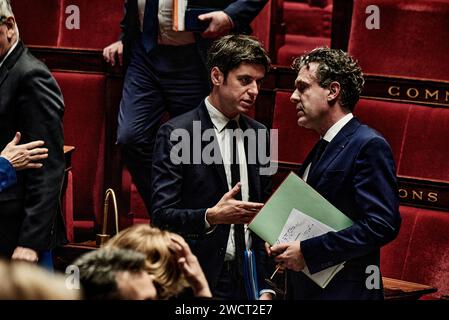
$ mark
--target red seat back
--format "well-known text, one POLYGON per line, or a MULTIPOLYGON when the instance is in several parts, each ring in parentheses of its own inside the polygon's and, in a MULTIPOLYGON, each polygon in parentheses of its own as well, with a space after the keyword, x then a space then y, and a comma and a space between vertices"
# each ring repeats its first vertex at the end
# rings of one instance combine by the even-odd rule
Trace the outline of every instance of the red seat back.
POLYGON ((105 75, 62 72, 53 72, 55 77, 62 90, 65 103, 64 128, 65 144, 75 146, 75 150, 72 157, 74 202, 74 220, 98 220, 102 215, 103 203, 104 175, 105 125, 105 75))
POLYGON ((449 64, 445 63, 449 49, 449 34, 448 30, 449 12, 449 1, 435 0, 401 0, 397 1, 385 0, 360 0, 354 2, 353 16, 348 50, 350 54, 357 58, 364 72, 368 73, 401 76, 409 78, 420 78, 449 80, 449 64), (376 5, 380 12, 380 29, 367 29, 366 24, 368 16, 365 9, 371 5, 376 5))
POLYGON ((414 105, 410 110, 410 115, 405 135, 402 158, 398 167, 398 174, 426 179, 449 181, 449 167, 448 163, 449 155, 449 109, 443 108, 434 108, 414 105))
POLYGON ((278 130, 278 159, 272 159, 284 162, 297 163, 302 163, 310 150, 319 138, 315 132, 298 126, 297 121, 297 112, 294 104, 290 100, 291 92, 278 90, 276 94, 272 128, 278 130))
POLYGON ((37 1, 21 0, 14 0, 12 3, 12 9, 16 18, 21 38, 27 46, 28 45, 57 46, 59 33, 60 17, 62 5, 62 1, 54 0, 41 0, 37 1))
POLYGON ((360 99, 356 106, 354 113, 361 121, 382 134, 389 143, 392 149, 396 165, 400 161, 403 142, 410 110, 412 106, 408 104, 399 103, 376 100, 360 99))

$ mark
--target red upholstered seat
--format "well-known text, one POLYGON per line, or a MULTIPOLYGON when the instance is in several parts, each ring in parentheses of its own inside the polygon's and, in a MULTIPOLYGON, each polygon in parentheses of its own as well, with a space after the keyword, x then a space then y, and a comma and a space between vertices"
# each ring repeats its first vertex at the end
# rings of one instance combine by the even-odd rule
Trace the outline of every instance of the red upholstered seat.
POLYGON ((291 92, 278 90, 276 94, 272 128, 278 130, 278 159, 272 159, 284 162, 294 163, 298 164, 303 162, 308 153, 319 138, 315 132, 298 126, 297 121, 297 112, 294 104, 290 100, 291 92))
POLYGON ((283 19, 286 26, 286 33, 284 43, 279 49, 276 56, 276 63, 282 65, 290 65, 294 57, 298 56, 317 47, 324 46, 330 46, 330 36, 332 17, 332 1, 321 0, 317 1, 307 1, 303 3, 287 1, 283 2, 283 19), (327 3, 328 5, 323 8, 327 3))
POLYGON ((365 73, 382 74, 399 76, 421 78, 449 80, 449 65, 446 61, 449 50, 449 34, 448 30, 449 12, 449 1, 435 0, 403 0, 399 1, 383 0, 360 0, 354 2, 354 6, 351 30, 349 42, 349 53, 359 60, 361 66, 365 73), (380 29, 368 30, 365 25, 367 17, 366 8, 370 5, 375 5, 379 7, 380 13, 380 29))
POLYGON ((67 225, 67 230, 76 227, 92 229, 96 220, 101 216, 103 208, 103 195, 105 132, 105 76, 92 74, 60 72, 53 72, 55 77, 62 90, 65 103, 64 126, 65 144, 75 146, 76 150, 72 157, 73 187, 73 198, 74 226, 67 225))
POLYGON ((399 164, 402 147, 405 132, 410 110, 413 106, 407 104, 377 100, 360 99, 356 106, 354 113, 361 121, 363 123, 375 129, 382 134, 389 143, 392 149, 396 164, 399 164))
POLYGON ((428 285, 438 288, 438 292, 424 297, 424 299, 433 298, 438 298, 449 293, 449 214, 437 211, 401 206, 401 215, 403 219, 399 236, 392 242, 381 249, 381 265, 383 276, 395 278, 428 285))
POLYGON ((278 50, 277 57, 277 64, 282 65, 290 65, 296 57, 300 56, 306 52, 310 51, 317 47, 326 46, 330 47, 330 38, 322 37, 313 37, 298 35, 287 34, 285 37, 285 44, 278 50))
POLYGON ((417 177, 425 179, 449 181, 449 167, 448 163, 449 155, 449 109, 443 108, 434 108, 415 105, 410 109, 410 115, 407 126, 402 153, 401 160, 398 167, 398 175, 417 177))
POLYGON ((123 0, 92 1, 93 0, 41 0, 37 1, 21 0, 14 0, 12 4, 18 23, 21 37, 27 45, 33 45, 91 49, 101 49, 113 42, 118 40, 120 32, 119 24, 123 14, 123 0), (69 6, 77 6, 79 10, 80 29, 68 29, 66 22, 73 22, 72 15, 74 13, 69 6))
POLYGON ((417 211, 421 209, 407 206, 401 206, 400 209, 402 220, 400 231, 396 239, 385 246, 381 249, 381 267, 382 275, 391 278, 402 279, 405 265, 405 261, 407 256, 412 234, 416 224, 417 211))
POLYGON ((262 43, 264 48, 268 52, 270 48, 270 37, 271 17, 272 13, 271 12, 271 4, 273 0, 269 0, 263 9, 259 14, 253 21, 251 24, 251 28, 253 29, 253 35, 262 43))
POLYGON ((57 46, 59 32, 61 5, 62 1, 52 0, 41 0, 37 1, 23 0, 14 0, 12 3, 12 8, 16 18, 19 28, 20 36, 26 45, 57 46))
POLYGON ((418 214, 413 232, 411 237, 403 272, 403 279, 406 280, 430 285, 438 288, 438 292, 431 296, 436 298, 449 293, 449 214, 437 211, 422 209, 417 209, 418 214))
POLYGON ((60 34, 58 44, 59 47, 102 49, 109 44, 118 40, 120 33, 120 29, 119 25, 123 16, 124 4, 124 0, 91 1, 93 0, 62 0, 63 6, 62 17, 60 25, 60 34), (65 13, 66 8, 71 5, 75 5, 79 7, 80 13, 80 29, 66 29, 66 20, 69 14, 65 13))
POLYGON ((332 5, 329 5, 324 8, 316 6, 312 6, 307 3, 301 3, 288 1, 284 1, 284 8, 283 17, 287 27, 287 34, 298 34, 307 36, 322 37, 330 37, 332 14, 332 5))

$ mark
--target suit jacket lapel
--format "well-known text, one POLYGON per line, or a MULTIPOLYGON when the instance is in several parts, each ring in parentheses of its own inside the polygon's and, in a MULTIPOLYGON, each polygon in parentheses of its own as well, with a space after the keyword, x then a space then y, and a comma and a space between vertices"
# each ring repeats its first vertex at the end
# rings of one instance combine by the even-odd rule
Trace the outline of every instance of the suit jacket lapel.
MULTIPOLYGON (((213 130, 214 128, 212 121, 205 105, 204 101, 202 101, 198 109, 199 117, 201 124, 201 134, 203 135, 204 131, 211 129, 213 130)), ((228 184, 224 167, 223 162, 223 158, 220 163, 215 163, 211 165, 214 167, 220 180, 220 185, 225 187, 225 192, 229 191, 228 190, 228 184)), ((202 148, 201 149, 201 153, 207 145, 211 143, 215 144, 213 149, 219 151, 220 149, 218 145, 218 141, 214 130, 214 137, 212 141, 204 141, 201 139, 202 148)), ((221 152, 218 156, 221 158, 221 152)))
POLYGON ((0 88, 7 77, 9 73, 9 70, 15 65, 17 61, 24 51, 25 49, 23 42, 20 39, 19 42, 16 47, 7 58, 4 62, 0 69, 0 88))
POLYGON ((349 140, 351 136, 360 125, 360 122, 355 117, 349 121, 332 140, 326 148, 321 158, 315 166, 313 170, 309 174, 307 181, 310 186, 315 186, 324 172, 338 155, 345 147, 349 140))

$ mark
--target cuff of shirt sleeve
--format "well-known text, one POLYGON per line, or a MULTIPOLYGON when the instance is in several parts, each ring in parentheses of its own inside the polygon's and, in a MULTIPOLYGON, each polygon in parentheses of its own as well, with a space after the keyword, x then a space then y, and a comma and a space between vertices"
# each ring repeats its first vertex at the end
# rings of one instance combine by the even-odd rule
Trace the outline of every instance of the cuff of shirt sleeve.
POLYGON ((205 226, 206 234, 210 234, 211 233, 216 229, 216 225, 212 226, 210 224, 207 220, 207 213, 208 209, 207 209, 204 216, 205 226))
POLYGON ((264 290, 260 290, 259 294, 259 298, 262 294, 267 293, 268 293, 272 294, 273 298, 276 297, 276 294, 274 290, 268 289, 262 289, 264 290))

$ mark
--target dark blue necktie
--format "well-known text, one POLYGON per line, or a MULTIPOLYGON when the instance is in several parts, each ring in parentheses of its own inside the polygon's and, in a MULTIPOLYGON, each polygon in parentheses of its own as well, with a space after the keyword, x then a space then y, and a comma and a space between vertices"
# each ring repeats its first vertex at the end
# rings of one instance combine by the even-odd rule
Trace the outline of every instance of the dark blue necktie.
POLYGON ((315 153, 313 157, 312 158, 311 165, 309 171, 310 173, 315 168, 326 148, 329 143, 329 142, 321 138, 317 143, 314 149, 315 153))
POLYGON ((159 0, 147 0, 145 6, 143 21, 143 44, 146 52, 149 52, 156 47, 158 40, 158 6, 159 0))

